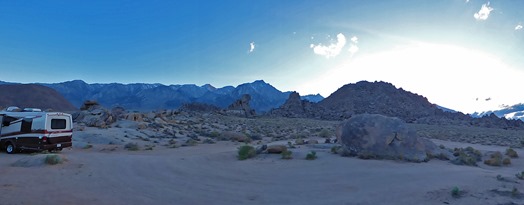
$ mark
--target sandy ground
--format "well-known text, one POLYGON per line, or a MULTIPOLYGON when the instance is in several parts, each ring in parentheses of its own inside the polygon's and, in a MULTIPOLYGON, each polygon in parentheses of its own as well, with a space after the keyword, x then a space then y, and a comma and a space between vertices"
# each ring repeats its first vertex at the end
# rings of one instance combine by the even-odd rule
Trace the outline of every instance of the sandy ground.
MULTIPOLYGON (((521 193, 524 192, 523 180, 516 179, 515 174, 524 170, 524 150, 517 149, 521 158, 512 160, 512 165, 505 167, 489 167, 482 164, 478 167, 452 165, 447 161, 433 160, 427 163, 411 163, 395 161, 367 160, 343 157, 330 153, 330 149, 322 149, 317 147, 301 146, 292 150, 294 159, 288 160, 280 159, 280 155, 263 154, 253 159, 242 161, 236 160, 236 149, 240 144, 232 142, 220 142, 216 144, 202 144, 192 147, 171 148, 157 147, 153 150, 131 151, 125 150, 122 145, 102 145, 96 144, 90 149, 75 148, 71 150, 64 150, 59 154, 68 160, 60 165, 49 165, 33 163, 28 167, 18 167, 12 165, 23 160, 41 160, 45 155, 16 154, 12 155, 0 153, 0 205, 58 204, 358 204, 362 205, 393 204, 524 204, 524 194, 510 195, 514 187, 521 193), (318 160, 305 160, 306 153, 316 149, 318 160), (461 198, 453 198, 450 193, 455 186, 462 190, 461 198), (497 175, 501 175, 505 180, 497 180, 497 175)), ((506 147, 475 145, 435 140, 436 144, 443 144, 448 147, 462 147, 471 146, 483 150, 496 150, 503 151, 506 147)))

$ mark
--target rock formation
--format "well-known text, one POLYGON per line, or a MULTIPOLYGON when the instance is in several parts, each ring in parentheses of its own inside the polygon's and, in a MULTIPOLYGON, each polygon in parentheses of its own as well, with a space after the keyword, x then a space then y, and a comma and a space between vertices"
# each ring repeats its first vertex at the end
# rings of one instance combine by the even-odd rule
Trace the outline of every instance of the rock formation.
POLYGON ((79 112, 73 113, 73 118, 74 122, 86 124, 84 125, 91 127, 107 128, 111 124, 117 120, 111 113, 110 111, 106 109, 101 106, 95 101, 86 101, 81 107, 81 111, 79 112))
POLYGON ((232 103, 226 110, 226 114, 231 114, 239 116, 248 117, 253 117, 256 115, 255 110, 252 109, 249 104, 251 97, 249 94, 243 94, 241 98, 232 103))
POLYGON ((376 114, 360 114, 352 117, 341 124, 337 131, 337 136, 339 143, 341 143, 347 155, 360 157, 366 159, 372 158, 379 159, 392 159, 416 162, 428 161, 428 154, 439 155, 441 150, 432 142, 424 138, 419 138, 414 130, 409 128, 401 119, 397 118, 388 117, 376 114))
POLYGON ((284 104, 278 108, 270 111, 268 115, 296 118, 310 118, 318 116, 321 108, 310 102, 306 100, 301 100, 300 94, 296 92, 292 92, 284 104))

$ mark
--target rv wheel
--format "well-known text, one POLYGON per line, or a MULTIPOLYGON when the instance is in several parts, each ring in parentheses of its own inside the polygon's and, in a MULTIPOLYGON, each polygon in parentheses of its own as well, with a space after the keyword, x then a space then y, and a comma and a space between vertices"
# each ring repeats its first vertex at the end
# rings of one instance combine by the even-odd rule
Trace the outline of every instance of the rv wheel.
POLYGON ((15 146, 11 143, 10 142, 6 144, 5 151, 9 154, 10 154, 14 153, 15 149, 15 146))

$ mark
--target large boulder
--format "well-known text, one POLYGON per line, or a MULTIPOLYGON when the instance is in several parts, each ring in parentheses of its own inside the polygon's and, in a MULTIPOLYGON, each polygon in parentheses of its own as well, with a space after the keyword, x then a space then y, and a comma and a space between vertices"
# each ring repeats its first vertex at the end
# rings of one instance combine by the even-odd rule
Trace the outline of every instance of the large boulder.
POLYGON ((398 118, 384 116, 377 114, 362 114, 355 115, 341 124, 337 131, 337 137, 339 142, 345 149, 345 154, 352 156, 357 156, 366 159, 372 158, 379 159, 389 159, 402 160, 416 162, 428 161, 430 155, 436 155, 440 151, 434 143, 427 139, 417 137, 415 130, 409 128, 404 121, 398 118))

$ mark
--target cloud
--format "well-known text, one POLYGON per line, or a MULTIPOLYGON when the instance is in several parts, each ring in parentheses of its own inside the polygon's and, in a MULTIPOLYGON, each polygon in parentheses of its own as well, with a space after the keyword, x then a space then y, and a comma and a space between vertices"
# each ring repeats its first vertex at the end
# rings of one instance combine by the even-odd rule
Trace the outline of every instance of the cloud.
POLYGON ((490 14, 490 12, 494 9, 488 5, 490 5, 490 2, 486 3, 488 4, 483 4, 481 8, 478 12, 474 14, 474 18, 477 20, 487 20, 490 14))
POLYGON ((357 46, 358 42, 358 38, 355 36, 354 36, 350 39, 351 41, 350 48, 347 50, 350 52, 351 56, 352 56, 359 51, 359 47, 357 46))
POLYGON ((327 46, 320 44, 316 45, 312 44, 310 46, 313 50, 315 54, 323 56, 327 57, 325 58, 335 57, 340 54, 343 48, 346 44, 346 40, 345 36, 341 33, 337 34, 337 41, 333 42, 329 45, 327 46))
POLYGON ((255 49, 255 43, 253 42, 250 43, 250 48, 248 52, 248 53, 252 53, 255 49))
POLYGON ((520 24, 518 24, 517 26, 516 24, 515 30, 522 30, 523 28, 524 27, 520 24))

